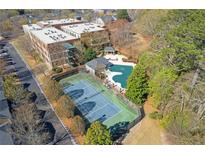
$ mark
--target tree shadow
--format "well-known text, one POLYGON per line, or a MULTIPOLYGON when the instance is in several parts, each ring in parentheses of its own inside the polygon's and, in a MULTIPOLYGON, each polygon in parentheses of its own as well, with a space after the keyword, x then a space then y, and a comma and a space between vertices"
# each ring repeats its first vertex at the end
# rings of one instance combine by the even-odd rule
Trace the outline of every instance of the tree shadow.
POLYGON ((84 116, 87 115, 91 110, 92 112, 92 110, 96 105, 96 103, 94 102, 85 102, 85 103, 78 105, 79 110, 81 111, 84 116))
POLYGON ((23 83, 23 88, 26 89, 30 86, 30 83, 23 83))
POLYGON ((45 115, 46 111, 42 110, 37 110, 37 113, 40 119, 43 119, 45 115))
POLYGON ((54 128, 52 123, 48 122, 43 122, 42 125, 43 123, 43 128, 40 133, 43 135, 43 134, 47 134, 47 138, 45 139, 43 144, 48 144, 54 140, 55 135, 56 131, 55 128, 54 128))
POLYGON ((67 93, 70 97, 70 98, 75 100, 76 99, 80 97, 84 94, 84 90, 82 89, 79 89, 70 91, 67 93))
POLYGON ((19 78, 23 78, 28 76, 32 76, 31 72, 27 70, 22 70, 24 71, 18 71, 17 76, 18 74, 19 78))
POLYGON ((115 141, 121 137, 128 132, 129 129, 128 124, 129 126, 129 122, 125 121, 123 122, 121 122, 117 123, 109 128, 110 133, 113 140, 115 141))

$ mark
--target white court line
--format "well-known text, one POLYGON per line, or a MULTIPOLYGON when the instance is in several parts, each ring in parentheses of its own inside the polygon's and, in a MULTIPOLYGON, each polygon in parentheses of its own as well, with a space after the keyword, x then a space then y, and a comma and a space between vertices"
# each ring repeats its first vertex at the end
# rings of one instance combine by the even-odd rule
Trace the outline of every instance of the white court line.
MULTIPOLYGON (((116 116, 122 112, 122 110, 105 96, 103 93, 100 93, 99 92, 101 91, 99 91, 93 86, 92 86, 90 82, 86 80, 84 80, 85 82, 82 81, 78 82, 84 86, 82 89, 86 89, 87 88, 89 92, 89 89, 92 89, 91 94, 92 93, 92 95, 93 95, 99 93, 100 95, 102 95, 104 105, 98 109, 87 114, 87 116, 85 116, 86 115, 82 113, 84 112, 81 112, 83 115, 84 116, 89 120, 89 115, 90 115, 94 114, 107 106, 109 106, 110 105, 112 109, 112 105, 118 109, 120 110, 120 111, 116 113, 104 121, 103 123, 107 121, 108 120, 109 120, 115 116, 116 116), (96 93, 93 93, 92 92, 93 91, 96 93)), ((83 98, 79 101, 80 102, 76 102, 76 104, 77 108, 81 111, 79 107, 79 105, 81 105, 87 100, 84 100, 86 97, 85 97, 83 98), (82 100, 83 100, 82 102, 81 100, 82 100)), ((86 99, 88 100, 91 99, 90 97, 89 99, 86 99)), ((112 112, 111 110, 110 112, 112 112)), ((96 120, 95 118, 94 120, 96 120)))
MULTIPOLYGON (((92 99, 88 97, 92 96, 94 97, 97 96, 96 94, 102 94, 100 95, 104 96, 102 93, 102 91, 99 91, 94 88, 96 87, 93 87, 90 83, 85 80, 87 82, 84 82, 86 83, 82 82, 85 88, 81 88, 86 90, 87 87, 87 91, 91 91, 90 94, 91 95, 83 97, 80 101, 79 99, 79 102, 76 102, 77 105, 81 105, 81 104, 85 102, 81 100, 83 100, 87 97, 89 99, 85 99, 87 100, 92 99), (90 90, 88 89, 93 89, 91 90, 90 90), (93 93, 92 90, 94 91, 93 93), (94 94, 95 96, 93 96, 94 94)), ((108 104, 107 101, 106 99, 106 104, 108 104)))
POLYGON ((120 111, 115 114, 104 121, 103 123, 107 121, 116 116, 122 112, 121 108, 120 111))
POLYGON ((88 114, 92 114, 102 109, 106 106, 108 105, 106 104, 104 105, 98 109, 88 114))

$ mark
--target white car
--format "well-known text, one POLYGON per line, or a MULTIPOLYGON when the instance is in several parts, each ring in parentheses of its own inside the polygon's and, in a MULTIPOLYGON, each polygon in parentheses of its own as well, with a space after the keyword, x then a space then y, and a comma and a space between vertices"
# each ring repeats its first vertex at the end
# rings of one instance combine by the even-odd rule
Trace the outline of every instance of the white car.
POLYGON ((0 56, 1 57, 7 56, 9 54, 5 52, 3 53, 1 53, 0 56))

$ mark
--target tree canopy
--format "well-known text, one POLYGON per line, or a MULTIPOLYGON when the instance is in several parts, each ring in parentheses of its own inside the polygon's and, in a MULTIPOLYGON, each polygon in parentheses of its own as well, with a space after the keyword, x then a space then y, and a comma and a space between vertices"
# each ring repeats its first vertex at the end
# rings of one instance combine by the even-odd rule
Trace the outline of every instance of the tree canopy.
POLYGON ((64 95, 62 96, 61 96, 57 102, 56 110, 59 115, 61 115, 61 117, 65 117, 64 116, 68 118, 73 117, 74 115, 74 111, 75 107, 73 102, 72 101, 68 96, 64 95))
POLYGON ((139 105, 142 105, 145 101, 147 99, 148 91, 148 81, 147 83, 148 78, 146 74, 145 68, 141 64, 137 64, 139 65, 136 65, 131 75, 129 76, 128 81, 126 95, 131 101, 139 105))
POLYGON ((63 94, 63 92, 62 88, 58 82, 54 80, 50 79, 51 80, 48 80, 45 86, 45 91, 48 96, 51 100, 57 101, 63 94))
POLYGON ((98 145, 111 145, 112 143, 111 136, 108 130, 105 125, 104 125, 98 121, 97 121, 93 123, 92 123, 90 127, 88 128, 85 139, 85 144, 98 145))
POLYGON ((169 10, 158 22, 154 27, 153 33, 153 40, 151 45, 152 51, 142 55, 139 58, 139 62, 128 80, 128 89, 126 93, 127 97, 135 103, 144 99, 139 99, 141 95, 137 89, 142 89, 143 94, 145 90, 143 82, 145 78, 145 69, 147 76, 146 81, 148 84, 148 94, 152 99, 153 104, 158 110, 160 117, 160 121, 162 126, 173 135, 177 144, 204 144, 205 138, 204 130, 205 108, 204 104, 205 96, 203 91, 205 82, 205 57, 204 53, 205 49, 205 10, 169 10))
POLYGON ((95 51, 91 49, 86 49, 84 53, 83 52, 84 58, 84 59, 86 62, 91 60, 95 58, 97 57, 95 56, 97 56, 95 51))
POLYGON ((130 20, 129 15, 126 9, 121 9, 123 10, 118 10, 117 13, 117 18, 120 19, 125 19, 129 20, 129 18, 130 20))

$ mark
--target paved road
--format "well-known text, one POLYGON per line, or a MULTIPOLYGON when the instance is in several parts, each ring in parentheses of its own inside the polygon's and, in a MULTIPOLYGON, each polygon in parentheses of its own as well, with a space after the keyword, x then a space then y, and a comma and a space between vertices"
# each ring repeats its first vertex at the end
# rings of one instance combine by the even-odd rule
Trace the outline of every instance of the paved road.
POLYGON ((38 108, 40 110, 46 111, 46 113, 44 117, 44 120, 49 122, 52 123, 52 124, 55 129, 55 144, 73 144, 70 138, 70 136, 69 134, 63 126, 61 122, 59 120, 56 115, 53 111, 51 107, 47 101, 45 97, 42 93, 40 88, 37 83, 32 73, 24 62, 19 55, 12 45, 8 43, 6 46, 8 49, 8 54, 12 57, 14 64, 15 67, 17 71, 17 74, 20 79, 24 85, 24 86, 28 88, 28 90, 35 93, 37 97, 36 101, 35 101, 38 108))

